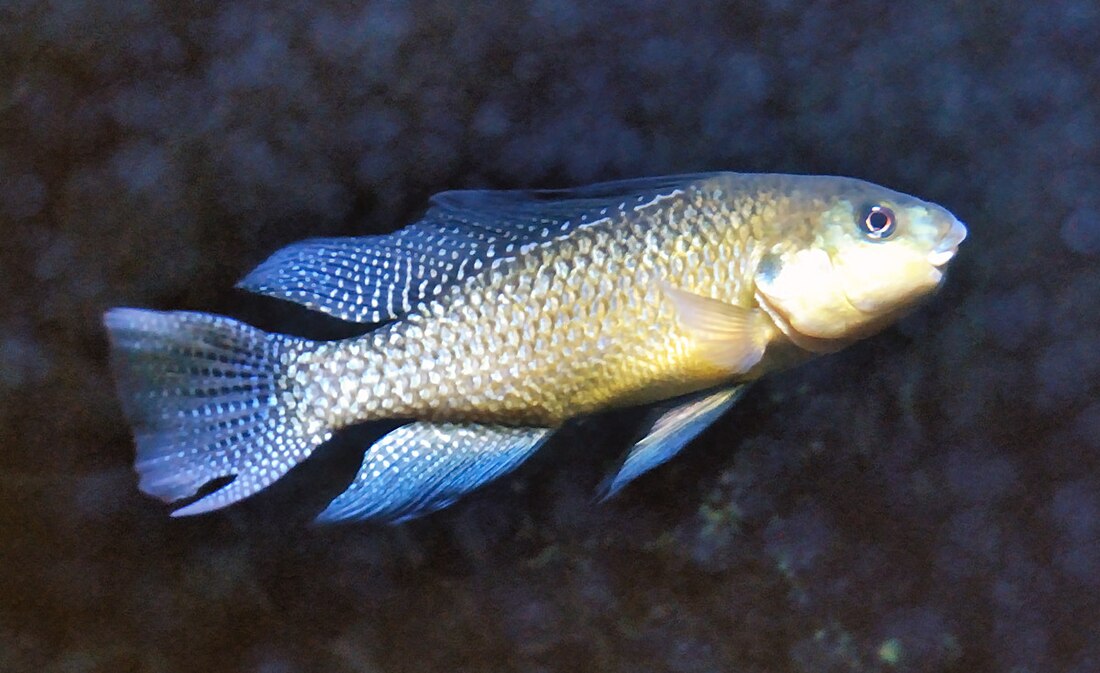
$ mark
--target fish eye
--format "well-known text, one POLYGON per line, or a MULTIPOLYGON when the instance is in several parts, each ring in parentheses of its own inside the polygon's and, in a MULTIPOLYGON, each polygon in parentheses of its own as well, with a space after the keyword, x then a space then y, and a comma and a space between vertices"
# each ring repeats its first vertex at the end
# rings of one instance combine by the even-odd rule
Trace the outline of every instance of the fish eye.
POLYGON ((890 208, 880 205, 875 205, 866 209, 860 223, 861 228, 865 236, 872 240, 883 240, 890 237, 896 229, 896 215, 890 208))

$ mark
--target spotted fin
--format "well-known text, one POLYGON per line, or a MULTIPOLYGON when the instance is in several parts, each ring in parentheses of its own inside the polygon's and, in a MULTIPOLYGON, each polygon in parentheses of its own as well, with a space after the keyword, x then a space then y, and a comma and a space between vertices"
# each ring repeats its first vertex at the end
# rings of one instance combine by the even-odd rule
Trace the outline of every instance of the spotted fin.
POLYGON ((321 523, 369 519, 395 523, 414 518, 448 506, 462 495, 512 470, 533 453, 551 433, 552 429, 465 424, 415 422, 396 429, 386 435, 368 449, 354 482, 315 519, 321 523))
POLYGON ((602 496, 605 500, 617 494, 625 485, 639 476, 670 459, 736 402, 744 390, 743 384, 692 397, 681 404, 665 411, 656 417, 647 434, 632 447, 618 472, 605 488, 602 496))
POLYGON ((767 315, 761 309, 749 309, 699 295, 664 284, 663 289, 676 308, 681 325, 694 340, 701 355, 715 366, 734 374, 746 372, 759 362, 774 332, 774 327, 767 315))
POLYGON ((242 499, 274 482, 330 437, 330 432, 311 430, 295 408, 294 394, 288 394, 283 368, 295 352, 309 347, 304 340, 262 331, 229 318, 201 313, 115 308, 103 316, 111 343, 111 363, 124 413, 132 426, 137 450, 135 464, 142 491, 169 503, 193 496, 207 483, 229 476, 235 479, 194 502, 172 513, 175 517, 216 510, 242 499))
POLYGON ((461 231, 458 227, 417 226, 390 235, 306 240, 290 245, 276 252, 239 282, 238 287, 254 292, 294 302, 350 322, 369 323, 390 320, 410 312, 420 302, 438 295, 447 287, 481 271, 495 260, 516 249, 512 244, 493 241, 487 237, 461 231))
POLYGON ((603 220, 617 211, 646 207, 672 195, 707 176, 689 175, 613 182, 566 190, 464 190, 444 192, 433 197, 429 210, 420 221, 395 233, 377 236, 311 239, 280 249, 240 281, 237 287, 294 302, 350 322, 380 322, 406 315, 422 302, 443 293, 446 289, 537 246, 603 220))

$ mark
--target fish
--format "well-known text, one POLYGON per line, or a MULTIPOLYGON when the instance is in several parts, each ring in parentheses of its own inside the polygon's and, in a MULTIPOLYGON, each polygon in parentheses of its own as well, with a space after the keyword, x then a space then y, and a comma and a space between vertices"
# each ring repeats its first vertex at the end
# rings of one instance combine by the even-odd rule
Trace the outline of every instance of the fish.
POLYGON ((277 251, 242 279, 238 287, 367 327, 360 336, 324 342, 264 331, 229 317, 198 312, 113 308, 104 313, 111 364, 122 409, 133 430, 140 490, 167 503, 192 500, 171 514, 183 517, 218 510, 255 494, 282 477, 343 428, 375 420, 399 424, 364 450, 361 466, 347 488, 316 517, 319 522, 358 521, 397 523, 435 511, 516 468, 566 423, 607 409, 649 407, 643 432, 602 489, 605 498, 672 457, 719 417, 761 376, 840 349, 883 329, 937 290, 968 229, 944 207, 859 179, 835 176, 718 172, 623 180, 558 190, 457 190, 435 194, 421 220, 390 234, 301 240, 277 251), (228 482, 196 498, 202 489, 219 480, 228 482))

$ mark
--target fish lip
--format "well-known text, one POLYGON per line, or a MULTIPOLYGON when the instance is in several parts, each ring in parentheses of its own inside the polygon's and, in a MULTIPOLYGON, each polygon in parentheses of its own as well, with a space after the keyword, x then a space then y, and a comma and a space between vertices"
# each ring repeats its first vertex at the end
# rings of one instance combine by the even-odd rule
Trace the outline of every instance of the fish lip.
POLYGON ((928 256, 929 263, 936 267, 941 267, 948 263, 957 253, 959 245, 964 241, 968 234, 968 231, 964 224, 955 218, 952 223, 951 227, 941 240, 939 244, 928 256))
POLYGON ((929 254, 927 258, 929 263, 933 266, 938 268, 943 266, 949 262, 954 257, 957 252, 957 247, 953 247, 946 250, 938 250, 929 254))

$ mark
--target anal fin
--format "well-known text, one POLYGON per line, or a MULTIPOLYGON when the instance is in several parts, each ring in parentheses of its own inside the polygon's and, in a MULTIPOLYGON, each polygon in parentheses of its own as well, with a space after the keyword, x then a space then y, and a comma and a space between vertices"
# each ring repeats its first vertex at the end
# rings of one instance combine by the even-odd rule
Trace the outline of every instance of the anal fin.
POLYGON ((746 386, 737 385, 706 393, 693 396, 680 404, 657 415, 645 436, 634 444, 616 475, 607 485, 601 499, 605 500, 615 495, 629 482, 670 459, 734 404, 739 398, 746 386))
POLYGON ((368 448, 355 479, 315 520, 320 523, 368 519, 396 523, 444 508, 466 493, 512 470, 532 454, 553 431, 548 428, 530 428, 489 425, 416 422, 395 429, 368 448))

